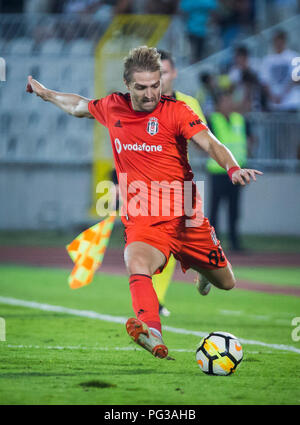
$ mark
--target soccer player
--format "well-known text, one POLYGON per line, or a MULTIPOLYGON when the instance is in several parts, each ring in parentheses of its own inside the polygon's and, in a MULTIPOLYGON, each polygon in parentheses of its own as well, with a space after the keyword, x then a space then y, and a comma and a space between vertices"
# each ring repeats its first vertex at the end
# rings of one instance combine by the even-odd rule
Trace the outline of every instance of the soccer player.
MULTIPOLYGON (((162 73, 161 78, 162 94, 183 101, 199 116, 202 121, 206 124, 206 120, 198 101, 193 97, 185 94, 177 90, 175 91, 173 87, 173 83, 177 76, 177 72, 174 60, 172 56, 169 52, 162 50, 157 50, 161 58, 161 71, 162 73)), ((153 275, 152 279, 153 285, 158 297, 159 303, 159 311, 160 315, 168 317, 170 315, 170 311, 165 307, 165 296, 172 279, 176 265, 176 261, 173 255, 171 255, 167 264, 162 273, 153 275)), ((210 289, 211 285, 205 277, 197 274, 196 281, 196 286, 201 295, 207 295, 210 289)))
POLYGON ((235 286, 235 278, 231 267, 207 218, 203 217, 200 196, 197 192, 190 166, 187 159, 187 140, 191 139, 213 158, 225 169, 233 183, 244 186, 262 172, 251 169, 241 169, 230 151, 216 139, 199 117, 183 102, 161 95, 161 65, 160 56, 155 48, 143 46, 131 50, 124 62, 124 81, 129 93, 115 93, 100 99, 91 100, 75 94, 57 92, 46 88, 29 75, 27 90, 54 104, 73 116, 80 117, 94 118, 109 129, 115 164, 122 195, 124 212, 122 219, 125 226, 126 240, 124 258, 128 273, 133 309, 137 318, 129 318, 126 324, 126 330, 135 342, 159 358, 167 358, 168 350, 162 338, 158 299, 152 284, 152 275, 163 270, 171 253, 181 264, 183 271, 191 268, 206 276, 211 283, 220 289, 229 290, 235 286), (167 188, 173 187, 171 203, 168 190, 156 190, 161 185, 167 188), (183 208, 182 199, 186 197, 186 191, 190 202, 183 208))

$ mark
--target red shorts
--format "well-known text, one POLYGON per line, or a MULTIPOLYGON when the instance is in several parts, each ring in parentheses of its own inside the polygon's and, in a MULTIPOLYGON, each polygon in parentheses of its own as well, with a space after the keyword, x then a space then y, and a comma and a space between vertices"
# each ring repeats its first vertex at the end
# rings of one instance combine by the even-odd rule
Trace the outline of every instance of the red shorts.
MULTIPOLYGON (((208 219, 204 218, 202 225, 199 227, 185 227, 185 217, 179 217, 166 222, 154 225, 148 225, 146 222, 145 225, 129 223, 125 226, 125 247, 131 243, 137 241, 144 242, 156 248, 162 252, 168 261, 171 252, 181 264, 181 267, 184 273, 190 268, 198 270, 202 268, 211 269, 224 268, 228 262, 219 241, 216 236, 214 228, 210 224, 208 219)), ((160 273, 166 265, 167 261, 165 265, 155 273, 160 273)))

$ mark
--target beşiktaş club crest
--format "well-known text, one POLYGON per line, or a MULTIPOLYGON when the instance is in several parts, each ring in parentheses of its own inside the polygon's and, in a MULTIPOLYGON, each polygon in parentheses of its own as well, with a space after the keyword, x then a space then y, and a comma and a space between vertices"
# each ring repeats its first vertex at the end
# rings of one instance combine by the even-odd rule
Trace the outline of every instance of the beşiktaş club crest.
POLYGON ((147 132, 152 136, 158 133, 158 119, 154 117, 151 117, 148 122, 147 127, 147 132))

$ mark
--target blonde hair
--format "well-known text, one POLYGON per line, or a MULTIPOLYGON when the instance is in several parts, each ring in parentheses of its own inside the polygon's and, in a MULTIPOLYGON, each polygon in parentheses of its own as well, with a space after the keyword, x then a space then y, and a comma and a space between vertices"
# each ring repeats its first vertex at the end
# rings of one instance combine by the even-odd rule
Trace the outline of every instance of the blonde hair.
POLYGON ((152 48, 145 46, 139 46, 141 47, 134 48, 130 50, 128 56, 124 60, 124 70, 123 77, 126 83, 131 83, 133 72, 138 72, 147 71, 152 72, 161 71, 161 62, 160 55, 156 48, 152 48))

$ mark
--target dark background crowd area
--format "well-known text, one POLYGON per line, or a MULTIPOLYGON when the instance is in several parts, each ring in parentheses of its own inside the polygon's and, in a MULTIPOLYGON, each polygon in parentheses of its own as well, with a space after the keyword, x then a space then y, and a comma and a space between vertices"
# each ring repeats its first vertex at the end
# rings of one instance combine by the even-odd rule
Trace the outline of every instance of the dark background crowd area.
POLYGON ((0 0, 0 13, 41 13, 70 14, 75 13, 84 14, 105 13, 106 8, 111 8, 113 14, 126 14, 134 13, 151 14, 182 15, 186 23, 186 29, 195 46, 203 44, 210 33, 212 28, 218 32, 223 42, 223 47, 227 47, 233 40, 242 35, 248 35, 256 31, 264 18, 266 25, 271 25, 288 16, 299 13, 300 5, 300 0, 0 0))
MULTIPOLYGON (((234 48, 231 61, 224 64, 224 69, 216 73, 206 72, 199 72, 198 93, 193 93, 199 101, 205 114, 209 115, 215 108, 216 100, 220 91, 230 93, 236 109, 243 114, 248 112, 279 111, 294 112, 300 109, 299 89, 290 78, 291 71, 290 64, 292 56, 300 56, 290 46, 288 33, 277 29, 269 43, 269 52, 260 64, 255 63, 248 48, 242 41, 262 30, 262 18, 260 14, 264 11, 265 19, 264 24, 271 26, 300 12, 300 0, 99 0, 0 0, 0 14, 11 13, 28 15, 33 13, 46 14, 65 17, 69 25, 65 25, 65 18, 55 24, 55 32, 52 25, 43 24, 36 26, 32 37, 37 40, 37 48, 46 40, 53 37, 59 38, 66 42, 77 37, 97 42, 115 14, 166 14, 172 16, 180 16, 184 24, 186 36, 190 44, 189 64, 197 63, 210 55, 228 47, 234 48), (79 23, 78 16, 82 18, 79 23)), ((15 36, 11 31, 6 31, 6 37, 15 36)))

